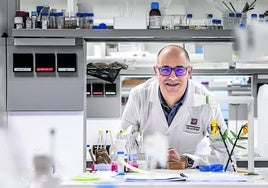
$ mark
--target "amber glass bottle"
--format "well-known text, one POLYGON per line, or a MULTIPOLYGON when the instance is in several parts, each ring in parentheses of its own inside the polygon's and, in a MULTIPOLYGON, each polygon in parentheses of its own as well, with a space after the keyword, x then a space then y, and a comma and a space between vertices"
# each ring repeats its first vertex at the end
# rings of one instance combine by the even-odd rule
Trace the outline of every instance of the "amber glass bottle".
POLYGON ((152 2, 151 5, 151 9, 149 13, 149 29, 161 29, 161 14, 159 8, 159 3, 157 2, 152 2))

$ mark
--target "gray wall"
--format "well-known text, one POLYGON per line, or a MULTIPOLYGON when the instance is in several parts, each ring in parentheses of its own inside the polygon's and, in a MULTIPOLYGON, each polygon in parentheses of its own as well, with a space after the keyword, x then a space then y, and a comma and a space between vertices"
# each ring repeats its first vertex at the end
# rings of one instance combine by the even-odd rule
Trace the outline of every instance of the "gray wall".
MULTIPOLYGON (((8 55, 8 64, 7 68, 8 72, 7 81, 8 86, 7 93, 7 107, 8 111, 21 110, 57 110, 68 111, 73 110, 84 111, 85 82, 85 68, 83 48, 82 44, 79 46, 57 46, 53 45, 39 46, 16 46, 10 47, 10 52, 8 55), (32 53, 34 58, 36 53, 51 53, 56 55, 59 53, 76 53, 77 57, 77 71, 73 73, 69 72, 60 73, 56 71, 51 73, 38 73, 33 70, 33 72, 15 73, 13 71, 13 53, 32 53)), ((53 41, 57 44, 57 38, 53 41)), ((34 70, 35 68, 35 57, 34 59, 34 70)), ((57 68, 57 59, 56 61, 56 70, 57 68)))

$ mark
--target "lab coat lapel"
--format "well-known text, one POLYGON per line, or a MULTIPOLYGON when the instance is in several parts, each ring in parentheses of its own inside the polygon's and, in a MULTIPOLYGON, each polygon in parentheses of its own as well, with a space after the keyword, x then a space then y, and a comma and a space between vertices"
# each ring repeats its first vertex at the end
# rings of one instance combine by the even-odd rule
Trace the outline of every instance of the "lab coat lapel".
POLYGON ((157 126, 159 130, 159 132, 166 132, 168 129, 168 124, 165 117, 164 113, 162 109, 158 94, 159 86, 158 82, 156 81, 153 85, 153 87, 151 91, 149 100, 151 104, 151 113, 153 113, 152 116, 154 120, 155 121, 153 121, 156 126, 156 124, 161 125, 165 125, 163 126, 157 126))
POLYGON ((178 124, 181 125, 182 130, 185 124, 186 126, 187 120, 189 120, 189 114, 191 114, 193 105, 194 105, 194 91, 193 87, 191 83, 191 80, 189 80, 188 85, 188 89, 187 93, 186 98, 183 105, 180 108, 176 114, 172 122, 168 131, 171 132, 178 124))

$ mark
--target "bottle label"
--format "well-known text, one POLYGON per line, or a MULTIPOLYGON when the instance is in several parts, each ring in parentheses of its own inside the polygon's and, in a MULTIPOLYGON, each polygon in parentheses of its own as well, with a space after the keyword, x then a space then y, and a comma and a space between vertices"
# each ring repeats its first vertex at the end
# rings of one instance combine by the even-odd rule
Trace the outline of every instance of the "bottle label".
POLYGON ((161 16, 150 16, 149 19, 149 29, 161 29, 161 16))

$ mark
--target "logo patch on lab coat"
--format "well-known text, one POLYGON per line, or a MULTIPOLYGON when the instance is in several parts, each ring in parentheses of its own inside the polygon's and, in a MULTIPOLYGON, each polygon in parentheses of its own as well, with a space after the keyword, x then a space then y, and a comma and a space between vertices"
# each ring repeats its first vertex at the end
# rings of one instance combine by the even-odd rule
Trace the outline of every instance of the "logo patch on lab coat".
POLYGON ((191 124, 193 125, 197 125, 198 119, 194 118, 191 118, 191 124))
POLYGON ((188 123, 190 124, 186 124, 185 128, 185 132, 197 134, 198 133, 201 131, 200 125, 198 125, 198 119, 196 118, 191 118, 190 122, 188 123))

